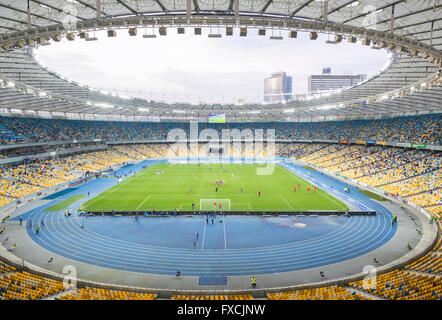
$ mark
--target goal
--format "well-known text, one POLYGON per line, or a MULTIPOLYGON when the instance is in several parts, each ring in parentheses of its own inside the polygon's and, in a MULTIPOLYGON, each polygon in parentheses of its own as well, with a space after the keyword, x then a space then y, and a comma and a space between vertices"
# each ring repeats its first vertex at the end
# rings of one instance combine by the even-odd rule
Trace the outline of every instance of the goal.
POLYGON ((200 211, 230 211, 230 199, 200 199, 200 211), (218 207, 221 202, 221 208, 218 207), (214 202, 215 203, 217 204, 215 206, 214 202))

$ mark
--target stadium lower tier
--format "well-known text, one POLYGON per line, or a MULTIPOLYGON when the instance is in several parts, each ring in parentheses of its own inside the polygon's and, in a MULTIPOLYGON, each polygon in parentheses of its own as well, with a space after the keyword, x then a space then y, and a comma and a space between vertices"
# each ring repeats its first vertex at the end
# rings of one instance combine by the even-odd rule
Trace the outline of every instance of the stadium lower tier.
MULTIPOLYGON (((436 223, 440 226, 441 212, 440 196, 441 160, 440 153, 423 150, 413 150, 376 146, 364 146, 294 143, 276 145, 277 156, 285 156, 362 182, 389 193, 397 195, 422 207, 436 218, 436 223)), ((0 205, 5 205, 15 200, 45 189, 83 176, 85 172, 97 173, 111 166, 126 164, 130 162, 156 158, 173 157, 175 151, 167 144, 134 144, 108 148, 108 150, 27 163, 1 169, 0 188, 0 205)), ((267 299, 327 299, 359 300, 366 299, 440 299, 442 294, 441 287, 441 247, 439 239, 438 244, 429 252, 421 258, 400 269, 377 276, 377 286, 373 288, 360 281, 341 286, 296 290, 268 294, 267 299)), ((6 263, 0 263, 0 299, 65 299, 69 300, 100 299, 125 299, 152 300, 159 297, 153 292, 137 292, 87 287, 75 290, 63 287, 62 283, 26 272, 20 272, 6 263)), ((244 300, 254 298, 249 295, 189 295, 177 294, 170 298, 178 300, 196 299, 213 300, 244 300)), ((207 156, 207 150, 204 145, 199 145, 197 150, 189 150, 189 156, 207 156)), ((242 144, 237 151, 244 158, 255 156, 254 152, 242 144)), ((119 172, 121 176, 130 173, 123 165, 119 172)), ((233 154, 233 146, 229 151, 233 154)))

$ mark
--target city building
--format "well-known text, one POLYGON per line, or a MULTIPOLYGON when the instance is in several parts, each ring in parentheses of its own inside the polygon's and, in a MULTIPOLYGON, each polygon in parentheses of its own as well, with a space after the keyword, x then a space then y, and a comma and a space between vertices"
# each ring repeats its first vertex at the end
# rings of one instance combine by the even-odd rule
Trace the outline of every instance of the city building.
POLYGON ((367 78, 367 74, 349 75, 340 75, 332 74, 330 66, 322 69, 322 75, 310 75, 308 79, 308 88, 309 92, 326 91, 339 89, 356 85, 367 78))
POLYGON ((289 100, 291 99, 292 89, 292 76, 287 76, 286 72, 280 72, 272 73, 271 77, 264 79, 264 102, 271 102, 276 103, 289 100))

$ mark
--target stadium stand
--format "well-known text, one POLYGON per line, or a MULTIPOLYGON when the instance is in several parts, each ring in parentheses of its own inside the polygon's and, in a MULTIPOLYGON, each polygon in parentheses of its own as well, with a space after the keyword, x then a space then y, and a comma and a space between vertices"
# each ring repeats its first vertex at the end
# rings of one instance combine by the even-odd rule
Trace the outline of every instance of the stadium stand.
POLYGON ((269 300, 372 300, 354 291, 350 293, 347 289, 339 286, 331 286, 329 287, 322 287, 309 289, 305 289, 285 292, 275 293, 268 293, 267 296, 269 300))
POLYGON ((34 300, 39 299, 56 294, 64 290, 63 283, 23 271, 22 272, 3 274, 0 278, 0 300, 34 300))
MULTIPOLYGON (((281 123, 269 122, 217 124, 199 123, 199 130, 210 129, 218 130, 219 137, 222 137, 222 129, 238 129, 242 131, 246 129, 260 128, 264 130, 275 129, 275 139, 297 139, 366 140, 433 144, 439 146, 442 142, 440 134, 442 114, 423 115, 375 120, 356 120, 302 123, 281 123)), ((22 141, 52 141, 80 139, 101 139, 109 141, 122 140, 166 140, 168 132, 172 129, 181 129, 189 134, 189 124, 180 123, 124 122, 94 121, 94 125, 90 126, 90 121, 82 120, 72 120, 25 118, 8 117, 0 116, 0 127, 10 135, 17 137, 22 141)))
POLYGON ((84 288, 78 289, 75 292, 62 295, 57 298, 57 300, 154 300, 157 298, 157 294, 149 293, 143 293, 126 291, 105 289, 99 288, 88 287, 84 288))
POLYGON ((385 274, 377 275, 376 279, 376 288, 366 288, 370 286, 364 285, 363 280, 355 282, 351 282, 350 285, 362 291, 389 299, 394 300, 439 300, 442 296, 442 279, 434 275, 429 275, 406 270, 395 270, 385 274))
POLYGON ((253 296, 249 294, 241 294, 235 295, 229 294, 231 295, 173 295, 170 300, 253 300, 253 296))

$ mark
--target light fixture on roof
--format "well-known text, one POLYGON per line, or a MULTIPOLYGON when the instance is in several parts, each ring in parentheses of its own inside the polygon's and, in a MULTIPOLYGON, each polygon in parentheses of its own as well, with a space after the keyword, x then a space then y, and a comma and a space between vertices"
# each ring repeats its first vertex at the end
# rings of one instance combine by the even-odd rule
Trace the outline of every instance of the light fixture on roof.
POLYGON ((247 28, 245 27, 240 27, 240 36, 242 37, 246 37, 247 35, 247 28))
POLYGON ((10 44, 9 43, 5 43, 1 45, 1 48, 6 51, 9 51, 10 49, 10 44))
POLYGON ((258 31, 258 35, 261 36, 265 36, 266 34, 266 29, 259 29, 258 31))
POLYGON ((276 35, 276 37, 273 33, 273 28, 272 30, 272 35, 270 37, 271 40, 283 40, 283 38, 281 34, 281 30, 279 30, 279 35, 276 35))
POLYGON ((395 44, 391 42, 389 44, 388 42, 386 48, 389 50, 393 50, 395 48, 395 44))
POLYGON ((334 39, 336 43, 340 43, 341 42, 343 38, 342 35, 340 35, 336 34, 334 38, 334 39))
POLYGON ((318 36, 317 32, 310 32, 309 35, 310 40, 315 40, 319 37, 318 36))
POLYGON ((219 33, 215 33, 213 34, 211 33, 207 35, 209 36, 207 37, 212 38, 220 38, 223 36, 219 33))
POLYGON ((24 48, 25 44, 23 40, 20 40, 16 42, 15 45, 16 47, 20 48, 24 48))
POLYGON ((9 81, 8 83, 7 81, 6 87, 10 88, 14 88, 15 87, 15 83, 11 81, 9 81))
POLYGON ((292 108, 290 109, 285 109, 284 112, 287 113, 292 113, 296 111, 292 108))
POLYGON ((46 37, 42 36, 41 36, 37 38, 37 43, 41 45, 46 45, 47 43, 46 37))
POLYGON ((356 37, 355 37, 352 36, 348 38, 348 42, 351 43, 356 43, 357 41, 356 37))
POLYGON ((181 27, 178 27, 177 30, 177 34, 185 34, 185 28, 181 27))
POLYGON ((140 107, 139 109, 138 107, 138 111, 143 112, 148 112, 149 110, 149 108, 144 108, 140 107))
POLYGON ((201 27, 195 27, 194 30, 194 35, 200 35, 202 34, 202 30, 201 27))
POLYGON ((108 30, 107 33, 108 37, 116 37, 117 35, 117 34, 115 30, 108 30))
POLYGON ((396 51, 399 52, 405 52, 406 48, 401 45, 399 45, 396 47, 396 51))
POLYGON ((416 49, 410 49, 409 53, 410 53, 411 56, 417 56, 417 52, 418 53, 416 49))
POLYGON ((233 27, 226 27, 226 36, 233 36, 233 27))
POLYGON ((297 38, 297 31, 295 30, 293 30, 289 32, 289 37, 292 38, 297 38))
POLYGON ((26 39, 26 45, 31 46, 35 44, 35 40, 33 39, 26 39))
POLYGON ((40 93, 39 91, 39 96, 42 97, 46 97, 47 95, 47 93, 42 91, 40 93))
POLYGON ((137 34, 137 29, 135 28, 129 28, 128 31, 129 35, 132 36, 136 36, 137 34))
POLYGON ((161 36, 165 36, 167 35, 167 31, 166 27, 159 27, 159 33, 161 36))
POLYGON ((62 38, 61 34, 59 33, 55 34, 52 36, 52 39, 56 42, 60 42, 62 38))
POLYGON ((362 38, 361 44, 367 46, 369 46, 371 42, 371 40, 367 38, 363 39, 362 38))
POLYGON ((156 34, 152 33, 153 34, 145 34, 144 33, 143 38, 156 38, 156 34))
POLYGON ((69 41, 74 41, 75 39, 75 34, 71 32, 72 33, 67 33, 66 35, 66 39, 69 41))

